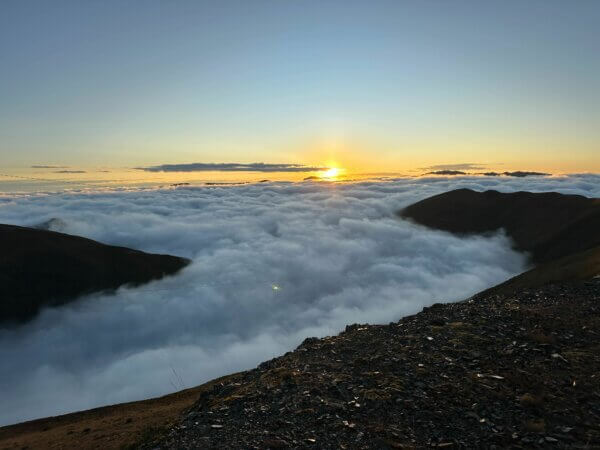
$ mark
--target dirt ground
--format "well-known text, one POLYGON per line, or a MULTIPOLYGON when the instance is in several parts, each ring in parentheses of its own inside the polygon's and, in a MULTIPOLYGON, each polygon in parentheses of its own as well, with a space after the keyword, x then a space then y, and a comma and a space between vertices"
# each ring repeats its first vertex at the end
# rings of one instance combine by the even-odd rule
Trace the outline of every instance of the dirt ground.
POLYGON ((0 428, 0 449, 122 449, 153 438, 172 423, 187 409, 191 407, 203 391, 210 389, 216 384, 233 381, 238 374, 234 374, 214 380, 203 385, 158 398, 109 406, 53 417, 40 419, 0 428))

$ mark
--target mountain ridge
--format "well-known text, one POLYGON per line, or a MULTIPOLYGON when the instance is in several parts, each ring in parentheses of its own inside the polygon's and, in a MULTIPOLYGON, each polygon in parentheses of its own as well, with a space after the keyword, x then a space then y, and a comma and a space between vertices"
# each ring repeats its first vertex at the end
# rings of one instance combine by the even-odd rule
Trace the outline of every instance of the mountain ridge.
POLYGON ((34 317, 42 307, 57 306, 73 301, 83 295, 103 291, 112 291, 125 284, 137 285, 175 273, 189 264, 189 260, 175 256, 152 254, 128 248, 108 245, 86 238, 48 230, 4 224, 0 224, 0 298, 0 324, 24 322, 34 317))
POLYGON ((489 233, 502 229, 513 239, 516 249, 531 254, 532 261, 537 264, 547 262, 595 247, 600 245, 600 199, 594 199, 576 195, 567 195, 554 192, 537 193, 525 192, 503 193, 493 190, 479 192, 468 189, 457 189, 427 198, 411 205, 398 212, 399 216, 427 227, 457 234, 474 234, 489 233))

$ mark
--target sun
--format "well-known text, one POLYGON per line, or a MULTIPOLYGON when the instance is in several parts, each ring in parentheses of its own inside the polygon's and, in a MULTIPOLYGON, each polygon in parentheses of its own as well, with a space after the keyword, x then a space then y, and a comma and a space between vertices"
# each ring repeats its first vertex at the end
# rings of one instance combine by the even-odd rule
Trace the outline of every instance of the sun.
POLYGON ((340 169, 336 167, 332 167, 325 171, 320 174, 321 178, 335 178, 339 175, 341 171, 340 169))

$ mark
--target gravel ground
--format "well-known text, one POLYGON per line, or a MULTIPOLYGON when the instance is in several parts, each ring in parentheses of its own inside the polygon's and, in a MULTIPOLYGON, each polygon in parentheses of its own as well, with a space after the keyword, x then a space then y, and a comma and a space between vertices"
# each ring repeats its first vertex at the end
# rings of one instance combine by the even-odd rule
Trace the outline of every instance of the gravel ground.
POLYGON ((600 278, 587 282, 559 284, 507 294, 478 296, 459 303, 437 304, 417 314, 388 325, 350 325, 339 336, 306 339, 296 350, 264 363, 232 382, 219 383, 202 395, 197 403, 173 426, 152 442, 141 444, 143 448, 415 448, 432 447, 455 448, 600 448, 600 278))

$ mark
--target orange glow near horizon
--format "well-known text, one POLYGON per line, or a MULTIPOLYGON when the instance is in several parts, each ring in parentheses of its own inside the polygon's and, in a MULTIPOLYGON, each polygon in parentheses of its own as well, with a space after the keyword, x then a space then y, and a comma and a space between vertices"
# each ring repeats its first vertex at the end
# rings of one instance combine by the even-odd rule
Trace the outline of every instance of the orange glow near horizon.
POLYGON ((342 170, 336 167, 333 167, 323 172, 318 175, 322 178, 335 178, 339 176, 341 171, 342 170))

